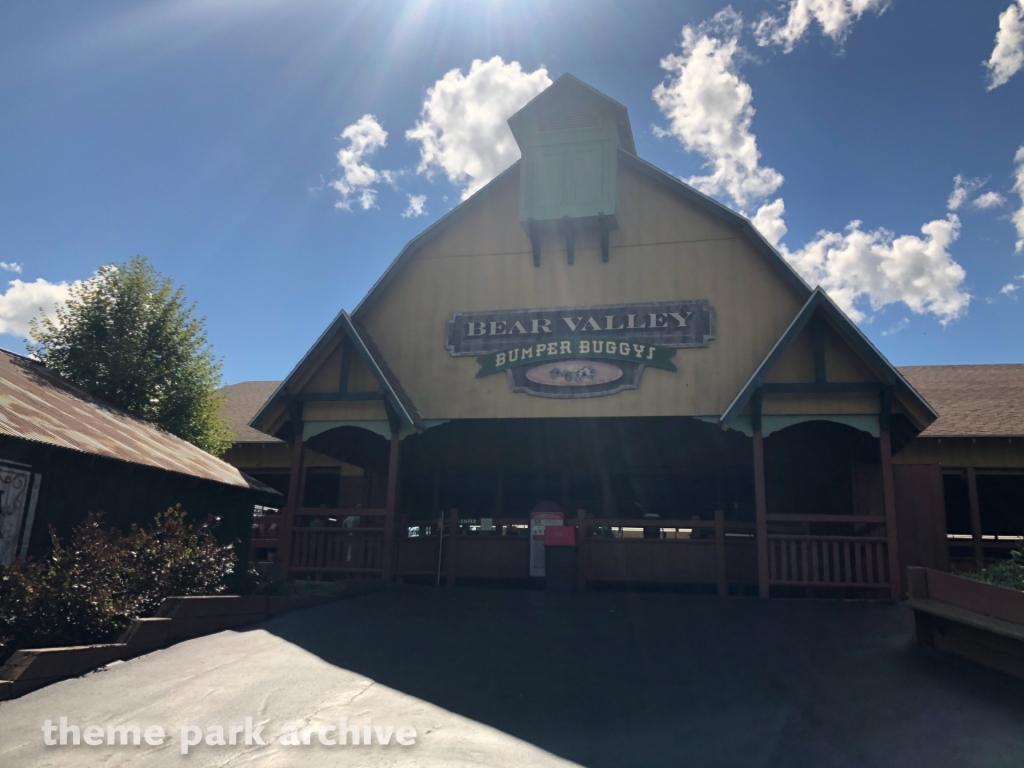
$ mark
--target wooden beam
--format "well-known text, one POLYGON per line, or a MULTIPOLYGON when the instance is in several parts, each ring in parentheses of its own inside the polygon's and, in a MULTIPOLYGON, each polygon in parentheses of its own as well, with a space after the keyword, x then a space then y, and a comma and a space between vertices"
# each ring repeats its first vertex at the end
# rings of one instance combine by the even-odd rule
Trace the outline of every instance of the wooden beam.
POLYGON ((728 596, 728 582, 726 564, 725 531, 723 510, 719 508, 714 513, 715 531, 717 587, 717 592, 718 596, 728 596))
POLYGON ((397 492, 399 480, 399 469, 400 441, 398 432, 393 432, 391 438, 387 484, 385 526, 382 562, 382 579, 386 582, 390 582, 393 573, 394 541, 394 536, 397 507, 397 492))
POLYGON ((766 492, 766 485, 763 440, 763 435, 758 423, 758 428, 753 431, 753 462, 755 494, 755 510, 758 563, 758 579, 759 597, 764 598, 769 598, 768 536, 767 525, 766 492))
POLYGON ((446 583, 446 587, 454 587, 456 583, 456 547, 459 531, 459 510, 454 508, 450 511, 449 520, 449 533, 448 540, 446 544, 447 554, 446 583))
POLYGON ((880 434, 879 438, 881 461, 883 493, 883 502, 885 515, 889 570, 890 574, 890 592, 893 600, 900 600, 902 596, 902 577, 898 546, 896 515, 890 432, 888 426, 880 427, 880 434))
POLYGON ((282 579, 287 578, 292 546, 292 529, 294 525, 295 511, 302 507, 302 477, 304 470, 304 443, 301 430, 294 435, 292 445, 292 452, 287 505, 281 514, 281 520, 279 524, 277 558, 282 579))
POLYGON ((385 400, 385 394, 378 392, 361 391, 363 392, 308 393, 303 393, 292 396, 296 402, 300 403, 307 402, 333 402, 356 401, 385 400))
POLYGON ((801 383, 766 383, 761 386, 763 392, 771 394, 820 394, 879 393, 884 390, 885 385, 879 382, 830 382, 814 383, 805 382, 801 383))
POLYGON ((538 228, 533 218, 528 218, 528 232, 531 243, 533 262, 534 267, 539 267, 541 260, 541 240, 538 228))
POLYGON ((354 349, 352 343, 349 342, 344 344, 342 351, 342 356, 339 380, 339 387, 338 392, 345 395, 348 391, 351 366, 352 354, 354 349))
POLYGON ((599 224, 600 243, 601 247, 603 263, 608 263, 610 259, 610 239, 609 226, 605 214, 602 212, 598 214, 599 224))
POLYGON ((815 383, 824 385, 827 381, 827 373, 825 351, 825 341, 824 334, 825 330, 824 321, 820 316, 812 320, 809 328, 812 342, 815 373, 815 383))
POLYGON ((974 555, 976 566, 979 570, 983 568, 985 563, 979 500, 977 485, 977 475, 975 467, 967 467, 966 471, 969 499, 970 521, 974 555))
POLYGON ((578 522, 577 539, 577 591, 582 592, 586 591, 587 573, 589 562, 588 535, 587 516, 586 510, 580 509, 577 513, 578 522))

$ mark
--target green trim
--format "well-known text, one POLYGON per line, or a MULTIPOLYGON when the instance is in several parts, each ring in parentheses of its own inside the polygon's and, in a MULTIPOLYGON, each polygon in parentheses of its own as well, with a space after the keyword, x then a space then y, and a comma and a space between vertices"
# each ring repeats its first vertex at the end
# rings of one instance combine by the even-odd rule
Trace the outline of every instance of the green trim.
MULTIPOLYGON (((816 421, 828 421, 846 425, 867 433, 874 437, 879 437, 879 418, 877 414, 801 414, 797 415, 762 415, 762 436, 767 437, 773 433, 797 424, 816 421)), ((728 427, 749 436, 753 436, 753 424, 752 417, 747 415, 739 415, 728 427)), ((719 425, 719 416, 696 416, 699 420, 719 425)))
MULTIPOLYGON (((391 438, 391 425, 385 418, 380 420, 305 421, 303 432, 303 440, 307 441, 313 437, 334 428, 347 426, 364 429, 377 434, 387 439, 391 438)), ((404 439, 410 435, 418 433, 412 426, 402 425, 399 434, 400 439, 404 439)), ((447 423, 447 419, 440 420, 425 420, 424 425, 424 430, 447 423)))

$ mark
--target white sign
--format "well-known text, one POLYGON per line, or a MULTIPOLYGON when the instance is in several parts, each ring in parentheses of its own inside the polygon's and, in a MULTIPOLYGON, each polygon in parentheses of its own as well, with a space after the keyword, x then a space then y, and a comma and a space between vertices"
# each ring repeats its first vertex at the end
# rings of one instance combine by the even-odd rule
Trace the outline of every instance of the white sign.
POLYGON ((533 512, 530 516, 530 577, 542 577, 546 576, 545 563, 544 530, 549 525, 563 526, 564 516, 562 512, 533 512))
POLYGON ((6 465, 0 465, 0 564, 9 565, 18 553, 19 534, 22 530, 30 489, 31 471, 6 465))

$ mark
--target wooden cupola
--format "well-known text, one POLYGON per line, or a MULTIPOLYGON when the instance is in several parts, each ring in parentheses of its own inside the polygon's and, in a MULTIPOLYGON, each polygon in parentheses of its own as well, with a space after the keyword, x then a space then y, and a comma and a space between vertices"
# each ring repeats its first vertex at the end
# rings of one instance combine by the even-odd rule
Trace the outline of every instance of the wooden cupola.
POLYGON ((534 264, 539 265, 541 234, 564 234, 569 264, 574 262, 575 235, 587 228, 601 233, 603 261, 608 261, 608 232, 617 228, 618 176, 618 153, 620 149, 635 155, 635 148, 626 108, 566 73, 507 121, 522 153, 520 180, 520 221, 533 243, 534 264))

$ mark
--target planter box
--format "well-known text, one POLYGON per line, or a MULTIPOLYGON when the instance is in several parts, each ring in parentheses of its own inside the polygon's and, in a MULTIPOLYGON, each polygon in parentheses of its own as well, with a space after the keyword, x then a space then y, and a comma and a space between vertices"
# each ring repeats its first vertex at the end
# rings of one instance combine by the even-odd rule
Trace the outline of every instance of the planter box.
POLYGON ((359 593, 320 597, 289 596, 284 597, 248 596, 173 597, 164 599, 155 617, 136 619, 116 643, 86 646, 19 650, 0 669, 0 701, 19 696, 60 680, 81 675, 115 661, 133 658, 184 640, 262 621, 272 616, 298 609, 312 607, 359 593))
POLYGON ((1004 588, 930 569, 911 567, 908 571, 909 598, 907 604, 914 612, 913 630, 915 642, 919 645, 958 655, 1024 680, 1024 592, 1004 588))

